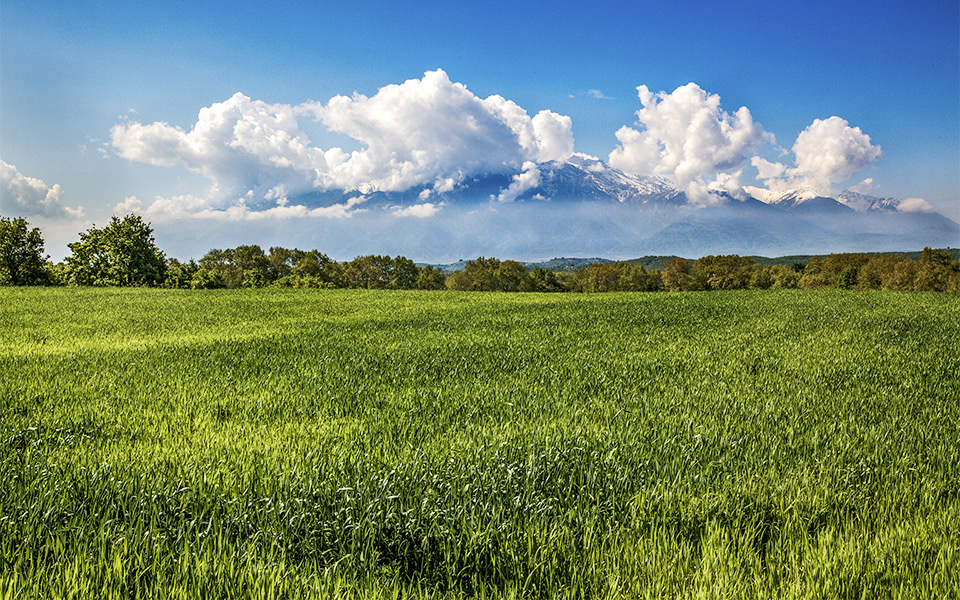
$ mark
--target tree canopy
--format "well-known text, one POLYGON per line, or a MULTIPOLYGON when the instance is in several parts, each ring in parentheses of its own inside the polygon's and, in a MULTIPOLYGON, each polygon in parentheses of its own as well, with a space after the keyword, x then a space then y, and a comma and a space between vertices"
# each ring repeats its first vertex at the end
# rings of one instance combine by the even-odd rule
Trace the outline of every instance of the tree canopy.
POLYGON ((50 279, 43 254, 44 241, 38 228, 30 228, 28 223, 22 216, 14 219, 0 217, 0 283, 12 285, 35 285, 48 283, 50 279))
POLYGON ((151 225, 132 213, 121 219, 115 216, 105 228, 93 227, 80 235, 80 241, 68 245, 73 254, 55 266, 42 256, 43 240, 39 229, 30 227, 24 219, 0 218, 0 285, 37 285, 154 286, 195 289, 257 287, 402 289, 508 292, 633 292, 811 288, 960 292, 960 251, 928 248, 910 255, 895 254, 838 253, 821 256, 782 257, 806 262, 771 262, 778 260, 736 255, 711 255, 692 260, 679 257, 658 257, 657 268, 643 266, 643 259, 615 262, 601 260, 585 264, 588 259, 553 259, 578 261, 579 268, 556 270, 487 256, 465 262, 463 270, 450 273, 432 265, 418 265, 405 256, 362 255, 340 263, 319 251, 270 247, 268 252, 256 244, 224 249, 212 249, 197 261, 169 259, 155 246, 151 225))
POLYGON ((65 276, 67 283, 78 285, 109 286, 149 286, 161 284, 164 280, 166 268, 165 256, 156 246, 151 226, 136 215, 131 214, 121 219, 114 216, 109 224, 102 228, 91 227, 88 231, 80 234, 80 241, 68 244, 72 254, 66 258, 65 276))

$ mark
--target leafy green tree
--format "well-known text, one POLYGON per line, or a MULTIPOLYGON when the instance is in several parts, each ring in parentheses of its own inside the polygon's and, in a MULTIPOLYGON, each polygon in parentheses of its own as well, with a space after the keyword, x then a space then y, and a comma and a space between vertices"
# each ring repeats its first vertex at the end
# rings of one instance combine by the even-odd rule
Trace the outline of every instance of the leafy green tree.
POLYGON ((586 276, 583 291, 588 292, 610 292, 619 290, 619 269, 612 263, 594 263, 586 266, 586 276))
POLYGON ((440 290, 445 288, 445 276, 442 270, 437 267, 429 265, 418 267, 417 277, 415 287, 419 290, 440 290))
POLYGON ((873 254, 863 265, 858 268, 857 287, 861 289, 882 289, 884 278, 890 276, 899 262, 905 260, 902 256, 894 254, 873 254))
POLYGON ((663 283, 661 273, 653 269, 647 269, 640 264, 616 263, 620 271, 618 283, 618 288, 622 291, 659 291, 663 289, 663 283))
POLYGON ((242 245, 233 249, 231 256, 233 262, 242 272, 251 271, 255 271, 261 273, 265 278, 271 267, 270 261, 263 249, 258 245, 242 245))
POLYGON ((446 278, 445 282, 446 288, 457 291, 469 291, 473 289, 473 283, 468 274, 464 271, 456 271, 446 278))
POLYGON ((390 262, 390 266, 387 281, 387 289, 413 289, 416 287, 418 275, 418 268, 412 260, 402 256, 396 256, 390 262))
POLYGON ((849 267, 854 267, 858 270, 869 262, 871 258, 869 255, 861 253, 833 253, 822 259, 813 257, 807 265, 800 283, 800 288, 832 288, 838 285, 842 273, 849 267))
POLYGON ((947 278, 946 291, 956 293, 960 293, 960 260, 951 262, 947 278))
POLYGON ((714 290, 748 289, 756 263, 752 259, 734 254, 732 255, 712 255, 703 257, 695 261, 691 270, 691 275, 697 283, 697 289, 714 290))
POLYGON ((494 291, 498 289, 497 277, 496 272, 500 265, 500 260, 495 258, 485 258, 481 256, 474 260, 467 262, 464 269, 465 276, 470 280, 471 290, 476 291, 494 291))
POLYGON ((233 260, 233 249, 224 249, 212 248, 198 261, 202 272, 195 275, 197 283, 190 285, 198 289, 208 289, 212 286, 234 288, 241 284, 243 275, 241 270, 236 266, 233 260))
POLYGON ((291 259, 295 265, 291 273, 292 276, 300 278, 313 278, 324 284, 317 287, 345 287, 345 270, 342 264, 330 259, 327 255, 316 250, 305 251, 293 249, 291 259))
POLYGON ((12 219, 0 217, 0 284, 15 285, 39 285, 51 283, 51 277, 46 267, 46 262, 43 255, 44 243, 40 230, 36 228, 29 228, 29 224, 23 217, 12 219))
POLYGON ((386 288, 390 279, 393 267, 391 257, 379 255, 365 255, 356 257, 347 264, 345 270, 345 275, 348 287, 354 288, 377 289, 382 289, 386 288))
POLYGON ((823 272, 823 260, 817 257, 812 257, 805 266, 803 272, 799 285, 800 288, 806 289, 828 287, 828 274, 823 272))
POLYGON ((939 262, 928 262, 921 259, 919 262, 914 280, 914 290, 919 291, 945 291, 947 287, 950 271, 949 261, 945 263, 939 262))
POLYGON ((771 279, 771 287, 774 289, 797 289, 802 275, 794 267, 785 265, 774 265, 763 268, 770 273, 771 279))
POLYGON ((229 288, 248 287, 263 287, 280 277, 279 273, 283 270, 282 264, 290 258, 288 254, 293 252, 283 249, 271 248, 272 256, 268 256, 259 245, 242 245, 237 247, 223 250, 219 249, 211 249, 199 260, 199 266, 203 269, 217 274, 225 287, 229 288))
POLYGON ((665 264, 662 272, 662 276, 664 288, 670 291, 688 291, 694 289, 694 283, 691 274, 692 265, 690 261, 684 258, 676 257, 665 264))
POLYGON ((543 267, 535 267, 529 274, 522 284, 521 291, 538 292, 557 292, 564 291, 564 286, 558 279, 554 272, 543 267))
POLYGON ((526 267, 516 261, 511 260, 507 260, 500 263, 494 271, 495 286, 498 291, 513 292, 519 291, 528 275, 526 267))
POLYGON ((917 261, 908 259, 904 259, 896 263, 892 272, 883 278, 883 289, 892 290, 911 290, 915 289, 915 281, 917 273, 917 261))
POLYGON ((291 274, 296 264, 294 260, 294 251, 297 249, 292 250, 282 247, 271 247, 267 256, 269 263, 269 279, 273 281, 291 274))
POLYGON ((68 245, 72 254, 66 258, 66 276, 68 283, 77 285, 112 286, 141 286, 160 285, 164 280, 166 265, 164 255, 156 246, 151 226, 136 215, 131 214, 121 219, 114 216, 106 227, 100 228, 92 227, 86 232, 80 234, 80 241, 68 245))
POLYGON ((193 289, 218 289, 227 287, 220 272, 211 268, 200 267, 193 275, 189 286, 193 289))
POLYGON ((921 253, 920 261, 929 264, 947 267, 951 264, 952 260, 951 255, 946 250, 940 249, 934 249, 926 246, 921 253))
POLYGON ((271 279, 271 262, 262 248, 258 245, 241 245, 231 250, 231 258, 235 270, 239 272, 239 282, 232 287, 242 287, 253 288, 266 286, 271 279))
POLYGON ((192 279, 200 267, 192 260, 184 264, 175 259, 170 259, 167 266, 166 275, 163 284, 163 288, 182 289, 188 289, 192 287, 192 279))
POLYGON ((855 266, 847 266, 841 273, 838 279, 837 287, 841 289, 849 289, 855 287, 857 283, 858 268, 855 266))
POLYGON ((240 286, 246 288, 256 288, 265 287, 269 282, 266 275, 263 271, 256 269, 243 270, 242 280, 240 286))

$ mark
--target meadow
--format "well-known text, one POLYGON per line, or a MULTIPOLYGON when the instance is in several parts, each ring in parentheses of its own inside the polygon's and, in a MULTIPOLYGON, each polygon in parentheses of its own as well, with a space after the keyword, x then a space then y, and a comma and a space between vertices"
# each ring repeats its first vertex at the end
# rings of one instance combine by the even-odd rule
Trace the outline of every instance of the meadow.
POLYGON ((905 598, 960 597, 960 302, 954 294, 834 290, 737 291, 700 293, 520 294, 345 290, 173 290, 101 288, 0 288, 0 598, 460 598, 905 598))

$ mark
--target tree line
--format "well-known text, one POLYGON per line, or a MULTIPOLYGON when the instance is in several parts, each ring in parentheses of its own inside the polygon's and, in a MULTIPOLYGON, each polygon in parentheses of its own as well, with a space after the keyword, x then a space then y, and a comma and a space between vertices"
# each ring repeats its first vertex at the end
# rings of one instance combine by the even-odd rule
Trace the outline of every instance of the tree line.
POLYGON ((541 267, 530 269, 517 261, 483 257, 467 262, 464 269, 448 275, 435 266, 417 264, 404 256, 366 255, 339 263, 320 251, 244 245, 226 249, 211 249, 202 258, 183 263, 167 256, 156 246, 151 225, 138 216, 113 217, 108 225, 81 233, 78 241, 67 245, 72 253, 56 265, 43 255, 42 233, 22 218, 0 218, 0 285, 144 286, 189 289, 280 287, 396 289, 526 292, 703 291, 737 289, 837 288, 960 292, 960 263, 944 250, 925 248, 916 260, 894 254, 841 253, 790 265, 761 265, 752 259, 734 254, 706 256, 695 260, 674 258, 657 270, 626 262, 595 263, 570 271, 557 272, 541 267))

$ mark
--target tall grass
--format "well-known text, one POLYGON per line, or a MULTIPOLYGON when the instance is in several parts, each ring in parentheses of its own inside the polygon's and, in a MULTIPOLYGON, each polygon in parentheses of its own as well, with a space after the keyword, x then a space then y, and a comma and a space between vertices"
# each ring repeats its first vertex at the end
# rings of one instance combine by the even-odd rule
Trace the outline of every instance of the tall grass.
POLYGON ((1 288, 0 298, 0 597, 111 598, 251 597, 262 598, 528 597, 533 598, 788 597, 959 597, 960 582, 960 302, 946 295, 826 291, 570 296, 302 290, 208 291, 1 288))

